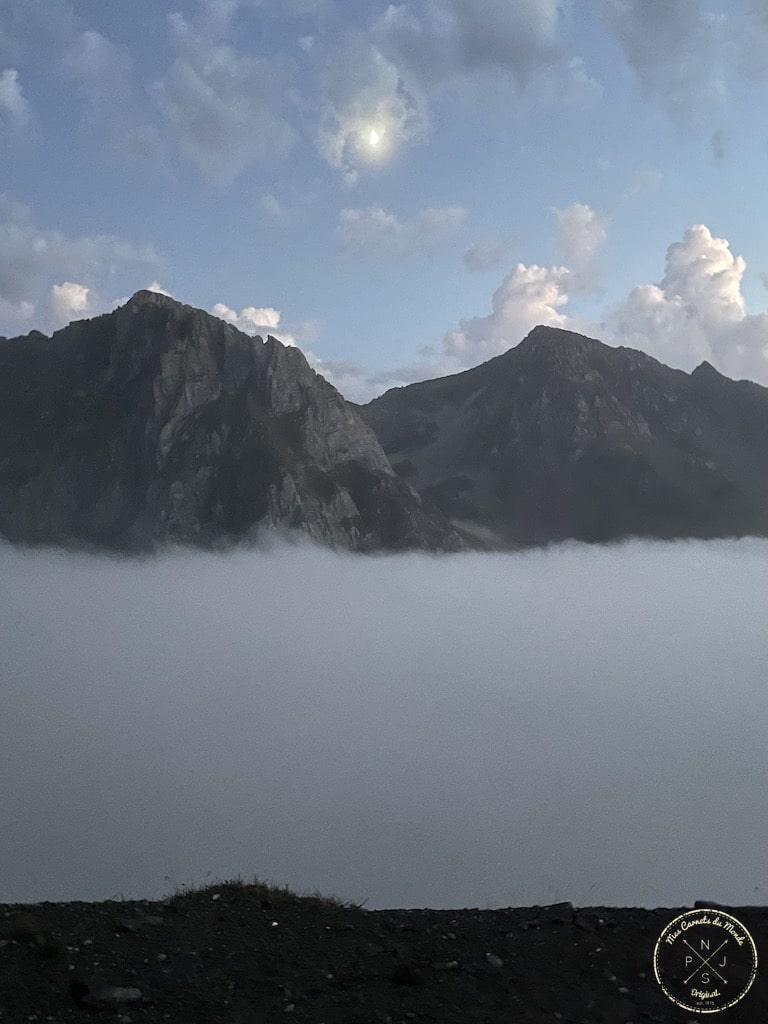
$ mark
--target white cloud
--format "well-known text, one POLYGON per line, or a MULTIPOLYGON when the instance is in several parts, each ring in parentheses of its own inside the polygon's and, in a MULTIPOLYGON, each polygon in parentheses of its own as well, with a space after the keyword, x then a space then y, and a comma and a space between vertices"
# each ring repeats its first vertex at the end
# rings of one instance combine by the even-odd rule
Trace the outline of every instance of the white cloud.
POLYGON ((588 204, 574 203, 563 209, 555 209, 557 224, 556 245, 559 251, 570 265, 574 273, 571 282, 571 289, 591 290, 595 289, 595 283, 593 263, 595 255, 605 242, 607 238, 606 228, 607 218, 597 214, 588 204))
POLYGON ((146 286, 146 290, 160 294, 168 297, 173 298, 172 294, 161 286, 157 280, 153 280, 146 286))
POLYGON ((374 206, 366 210, 356 209, 342 209, 336 236, 341 248, 346 254, 358 259, 390 259, 413 255, 432 256, 450 244, 466 217, 466 211, 460 206, 429 208, 421 211, 408 220, 401 220, 394 214, 388 213, 379 207, 374 206))
POLYGON ((4 118, 13 128, 19 128, 23 126, 29 121, 30 115, 28 104, 22 92, 18 71, 14 68, 6 68, 0 72, 0 127, 4 118))
POLYGON ((50 302, 51 311, 54 320, 62 324, 67 324, 76 319, 82 319, 94 315, 95 309, 94 297, 87 286, 72 282, 65 282, 61 285, 55 284, 52 288, 50 302))
MULTIPOLYGON (((516 265, 493 295, 491 314, 461 320, 459 327, 446 333, 440 353, 425 347, 422 360, 379 373, 359 374, 351 383, 364 401, 388 387, 459 372, 496 356, 517 345, 535 325, 542 324, 600 337, 608 344, 623 345, 647 352, 665 363, 690 371, 705 358, 726 375, 736 378, 746 377, 768 385, 768 313, 747 314, 741 285, 746 266, 742 257, 733 255, 726 239, 713 237, 705 225, 694 225, 686 231, 683 240, 668 247, 665 278, 659 283, 639 286, 598 325, 565 312, 571 292, 580 287, 580 271, 564 266, 516 265)), ((588 252, 594 240, 588 231, 586 245, 577 232, 574 253, 588 252)), ((574 222, 592 224, 591 218, 582 216, 574 222)))
POLYGON ((713 237, 706 225, 689 227, 681 241, 671 245, 667 252, 665 275, 660 283, 642 285, 634 289, 626 300, 609 315, 607 322, 615 343, 640 348, 667 363, 690 371, 705 358, 729 377, 746 377, 768 385, 768 313, 747 314, 741 286, 746 264, 743 258, 732 253, 727 239, 713 237))
POLYGON ((165 79, 155 83, 152 91, 159 108, 176 134, 180 147, 211 183, 229 185, 248 167, 254 164, 272 164, 286 157, 296 141, 295 131, 282 114, 285 91, 285 76, 273 60, 241 54, 232 46, 205 35, 179 14, 170 15, 172 35, 179 54, 165 79))
POLYGON ((454 372, 477 364, 500 354, 519 343, 534 326, 542 324, 558 327, 571 327, 573 321, 559 310, 568 302, 568 289, 571 273, 565 266, 544 267, 533 265, 517 264, 493 295, 491 313, 483 317, 477 316, 461 321, 459 328, 448 332, 443 341, 443 364, 447 369, 443 372, 454 372))
POLYGON ((214 305, 211 310, 212 314, 231 324, 244 333, 253 336, 257 335, 266 338, 269 334, 287 346, 295 346, 299 342, 310 342, 316 335, 316 325, 311 321, 283 324, 281 312, 273 307, 261 307, 247 306, 238 311, 220 302, 214 305))
POLYGON ((504 246, 498 239, 486 238, 474 243, 462 256, 464 264, 470 271, 481 272, 496 268, 502 262, 504 251, 504 246))

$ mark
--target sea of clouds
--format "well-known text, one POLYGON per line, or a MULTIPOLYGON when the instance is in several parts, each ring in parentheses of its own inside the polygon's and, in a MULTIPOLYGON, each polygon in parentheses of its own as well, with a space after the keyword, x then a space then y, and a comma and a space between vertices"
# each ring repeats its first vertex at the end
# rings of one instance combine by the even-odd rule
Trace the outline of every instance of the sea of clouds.
POLYGON ((159 897, 175 887, 241 876, 366 902, 366 907, 486 907, 555 902, 674 907, 706 898, 732 904, 768 903, 766 799, 768 540, 633 542, 606 548, 571 544, 517 554, 358 556, 287 544, 217 555, 185 551, 139 561, 0 546, 0 662, 0 902, 159 897))

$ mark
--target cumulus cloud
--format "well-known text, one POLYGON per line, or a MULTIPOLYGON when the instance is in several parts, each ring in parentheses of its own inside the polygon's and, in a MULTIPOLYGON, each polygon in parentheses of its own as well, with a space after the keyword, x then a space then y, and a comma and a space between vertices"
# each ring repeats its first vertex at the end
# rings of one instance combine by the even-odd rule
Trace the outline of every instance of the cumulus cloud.
POLYGON ((199 27, 177 13, 169 18, 174 43, 179 54, 167 76, 154 84, 152 92, 160 110, 175 133, 182 150, 198 167, 207 180, 218 185, 230 185, 248 166, 271 164, 286 157, 296 141, 295 131, 284 115, 286 76, 273 60, 241 54, 232 46, 200 31, 199 27))
POLYGON ((394 214, 388 213, 379 207, 374 206, 366 210, 356 209, 345 209, 341 211, 337 234, 339 245, 344 253, 358 259, 381 260, 415 255, 431 257, 452 242, 457 231, 465 221, 467 211, 458 206, 424 209, 408 220, 401 220, 394 214))
POLYGON ((257 335, 265 338, 269 334, 288 346, 294 346, 300 342, 304 343, 312 341, 316 334, 316 324, 310 321, 284 324, 280 311, 273 307, 261 307, 247 306, 238 311, 220 302, 214 305, 211 310, 212 314, 231 324, 244 333, 253 336, 257 335))
POLYGON ((645 350, 663 361, 687 370, 706 359, 728 376, 750 378, 768 385, 768 313, 747 314, 741 289, 746 263, 741 256, 733 254, 726 239, 714 237, 704 224, 689 227, 681 241, 671 245, 667 252, 665 275, 659 283, 638 286, 608 317, 607 324, 616 342, 645 350))
POLYGON ((18 73, 15 68, 6 68, 0 72, 0 128, 4 121, 12 128, 21 128, 29 121, 30 115, 28 103, 23 95, 18 73))
POLYGON ((85 285, 73 282, 53 285, 51 292, 50 305, 53 320, 63 325, 77 319, 83 319, 94 315, 99 309, 100 303, 90 289, 85 285))
POLYGON ((492 301, 492 312, 486 316, 477 316, 461 321, 459 328, 448 332, 443 341, 444 365, 454 371, 471 366, 500 354, 516 344, 536 325, 543 324, 558 327, 568 327, 572 321, 560 310, 568 302, 568 285, 571 275, 570 270, 564 266, 545 267, 518 263, 494 293, 492 301))
POLYGON ((87 236, 71 239, 58 230, 42 230, 34 222, 28 208, 0 194, 0 301, 5 319, 17 320, 32 317, 39 303, 46 311, 53 312, 59 307, 50 290, 54 284, 80 282, 79 286, 95 288, 101 280, 109 280, 116 274, 146 274, 157 268, 160 258, 151 245, 139 246, 111 235, 87 236))
POLYGON ((716 21, 698 0, 603 0, 604 17, 619 41, 644 93, 661 102, 671 119, 679 126, 686 125, 720 107, 722 96, 718 62, 718 30, 716 21))
MULTIPOLYGON (((726 239, 713 237, 706 225, 694 225, 686 231, 683 240, 668 247, 665 276, 659 284, 640 285, 598 323, 567 313, 569 297, 583 286, 581 272, 573 266, 516 265, 493 294, 491 313, 466 319, 444 335, 440 349, 423 348, 420 360, 382 372, 361 374, 345 382, 365 401, 389 387, 459 372, 512 349, 539 323, 601 338, 605 343, 641 349, 668 364, 690 371, 705 358, 726 375, 736 378, 745 377, 768 385, 768 313, 747 314, 741 286, 746 266, 744 259, 733 254, 726 239)), ((572 255, 589 255, 602 240, 600 231, 583 207, 573 219, 572 255)))
POLYGON ((486 238, 474 243, 463 255, 462 259, 467 269, 476 272, 484 272, 495 268, 501 263, 504 253, 504 245, 498 239, 486 238))

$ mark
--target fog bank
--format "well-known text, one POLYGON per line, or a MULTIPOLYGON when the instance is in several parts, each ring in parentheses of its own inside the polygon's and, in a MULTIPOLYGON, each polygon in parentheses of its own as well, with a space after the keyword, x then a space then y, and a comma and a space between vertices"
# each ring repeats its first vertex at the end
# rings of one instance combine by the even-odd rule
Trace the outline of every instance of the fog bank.
POLYGON ((0 902, 159 897, 173 888, 241 875, 364 901, 368 908, 502 906, 570 900, 578 904, 673 906, 707 898, 730 904, 767 903, 768 659, 768 541, 636 542, 608 548, 571 545, 520 554, 363 557, 299 546, 217 555, 184 552, 138 562, 0 546, 0 769, 0 902))

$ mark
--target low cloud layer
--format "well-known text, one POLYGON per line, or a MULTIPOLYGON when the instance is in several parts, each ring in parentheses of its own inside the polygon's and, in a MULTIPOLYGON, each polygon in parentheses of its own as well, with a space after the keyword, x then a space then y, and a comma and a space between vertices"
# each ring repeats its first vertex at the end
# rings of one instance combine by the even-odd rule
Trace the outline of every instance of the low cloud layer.
POLYGON ((503 906, 571 899, 577 903, 675 907, 703 897, 736 904, 765 902, 764 759, 768 718, 763 692, 768 646, 764 624, 768 545, 763 540, 731 542, 635 543, 609 548, 570 546, 514 555, 356 557, 285 544, 220 556, 187 553, 134 562, 1 547, 0 564, 7 597, 0 605, 3 714, 0 720, 1 815, 4 825, 0 869, 6 901, 160 896, 176 885, 242 875, 367 901, 369 906, 503 906))

